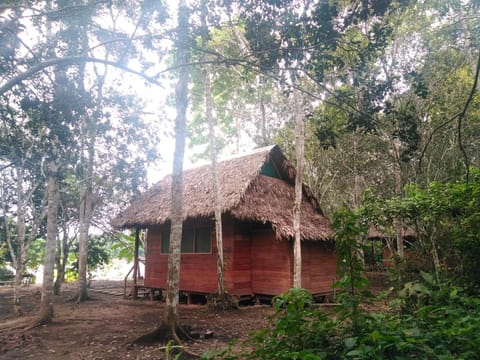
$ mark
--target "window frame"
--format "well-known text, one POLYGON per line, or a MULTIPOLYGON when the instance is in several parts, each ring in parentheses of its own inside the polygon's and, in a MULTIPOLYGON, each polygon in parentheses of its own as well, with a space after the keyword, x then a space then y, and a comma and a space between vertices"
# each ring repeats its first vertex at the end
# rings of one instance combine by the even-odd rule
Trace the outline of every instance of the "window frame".
MULTIPOLYGON (((198 225, 197 226, 193 226, 183 227, 182 233, 181 254, 197 255, 213 254, 212 233, 212 227, 207 225, 198 225), (208 230, 209 238, 208 236, 209 252, 198 252, 197 249, 198 249, 199 233, 203 230, 208 230), (193 231, 194 238, 193 239, 193 251, 186 252, 182 250, 183 241, 186 231, 193 231)), ((160 246, 160 253, 163 255, 168 255, 169 251, 170 227, 169 227, 161 231, 160 246), (167 239, 166 244, 164 243, 167 239)))

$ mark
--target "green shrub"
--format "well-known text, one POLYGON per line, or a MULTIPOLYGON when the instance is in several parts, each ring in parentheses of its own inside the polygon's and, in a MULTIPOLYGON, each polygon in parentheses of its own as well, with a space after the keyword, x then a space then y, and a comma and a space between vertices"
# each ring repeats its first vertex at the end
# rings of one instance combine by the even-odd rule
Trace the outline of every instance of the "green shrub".
POLYGON ((272 299, 275 312, 270 319, 270 327, 259 331, 253 334, 250 340, 250 344, 254 349, 247 358, 276 359, 326 359, 326 353, 324 349, 329 348, 333 327, 333 323, 329 322, 325 313, 316 308, 312 307, 313 299, 312 295, 306 289, 292 289, 272 299))

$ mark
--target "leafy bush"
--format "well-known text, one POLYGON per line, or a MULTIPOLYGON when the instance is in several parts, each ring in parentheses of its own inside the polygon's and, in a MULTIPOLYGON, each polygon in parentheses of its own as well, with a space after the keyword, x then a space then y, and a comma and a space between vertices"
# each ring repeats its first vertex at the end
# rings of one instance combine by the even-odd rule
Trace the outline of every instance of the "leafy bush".
MULTIPOLYGON (((411 256, 410 260, 415 263, 415 270, 434 271, 437 278, 443 273, 468 287, 475 287, 480 286, 480 278, 477 271, 480 266, 480 210, 480 169, 471 168, 472 177, 470 183, 447 183, 433 182, 424 187, 414 184, 409 184, 405 189, 405 197, 381 200, 369 193, 360 211, 364 221, 383 230, 394 229, 396 221, 415 230, 416 236, 415 246, 410 250, 411 256)), ((405 278, 404 268, 400 268, 401 276, 405 278)))
POLYGON ((283 294, 274 298, 273 303, 275 312, 273 316, 270 320, 271 327, 257 332, 252 335, 250 342, 254 349, 247 358, 276 359, 323 359, 327 356, 325 350, 329 347, 334 326, 332 322, 328 321, 327 315, 318 309, 312 307, 313 299, 312 295, 305 289, 291 289, 283 294))
MULTIPOLYGON (((474 280, 474 267, 478 270, 478 250, 480 246, 478 227, 478 212, 480 183, 476 177, 477 182, 467 187, 463 184, 445 185, 434 184, 426 191, 416 189, 412 197, 394 204, 412 217, 417 216, 417 223, 421 223, 431 241, 433 226, 442 237, 440 244, 444 244, 447 235, 457 234, 455 238, 448 238, 453 242, 448 249, 455 249, 451 260, 464 259, 463 263, 454 263, 454 268, 433 274, 423 271, 418 271, 419 279, 405 283, 386 312, 368 312, 362 305, 371 298, 366 289, 367 282, 359 251, 362 247, 361 235, 365 233, 361 212, 343 211, 337 214, 334 221, 338 267, 341 278, 335 285, 339 289, 338 304, 335 316, 329 316, 312 305, 313 298, 305 289, 293 289, 273 299, 275 313, 270 319, 270 326, 250 335, 240 354, 228 349, 216 354, 205 355, 204 359, 308 359, 312 360, 349 359, 359 360, 368 359, 480 359, 480 299, 475 296, 475 287, 463 288, 455 286, 457 282, 448 279, 447 275, 457 274, 460 269, 471 271, 465 275, 464 279, 474 280), (469 250, 475 255, 459 253, 459 249, 469 250)), ((444 256, 448 253, 440 247, 444 256)))
MULTIPOLYGON (((93 277, 92 272, 99 268, 108 264, 112 260, 111 242, 109 238, 103 235, 89 237, 89 241, 87 262, 88 268, 88 276, 90 280, 93 277)), ((69 265, 66 271, 66 275, 69 280, 77 278, 78 276, 79 258, 78 260, 79 246, 77 242, 69 256, 69 265)))
POLYGON ((0 267, 0 280, 9 280, 13 279, 14 275, 14 274, 12 271, 5 267, 0 267))
POLYGON ((327 358, 327 352, 332 340, 335 324, 329 320, 325 313, 313 306, 313 297, 306 289, 293 289, 273 298, 274 315, 269 319, 270 327, 252 333, 247 341, 243 344, 244 348, 241 355, 235 353, 228 349, 216 354, 204 355, 203 359, 213 359, 217 358, 228 359, 266 359, 291 360, 298 359, 319 360, 327 358))

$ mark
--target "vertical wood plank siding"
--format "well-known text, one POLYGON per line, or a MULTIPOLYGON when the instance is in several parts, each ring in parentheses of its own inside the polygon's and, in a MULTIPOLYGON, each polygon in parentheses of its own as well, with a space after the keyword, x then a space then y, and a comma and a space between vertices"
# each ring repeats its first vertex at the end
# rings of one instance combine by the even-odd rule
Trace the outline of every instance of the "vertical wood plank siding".
POLYGON ((252 289, 253 293, 258 294, 276 295, 291 288, 292 284, 292 248, 290 242, 276 239, 273 231, 262 230, 264 231, 256 231, 251 243, 251 267, 252 289))
MULTIPOLYGON (((270 295, 276 295, 291 288, 292 279, 293 250, 291 241, 276 239, 272 229, 265 229, 248 231, 229 215, 223 215, 224 254, 225 260, 225 287, 230 294, 240 296, 255 294, 270 295)), ((217 291, 216 248, 213 221, 209 220, 190 220, 185 223, 185 227, 211 224, 212 253, 208 254, 181 254, 180 291, 204 293, 213 293, 217 291)), ((336 273, 336 258, 332 250, 326 250, 324 242, 315 242, 303 241, 302 246, 302 286, 315 294, 325 293, 331 291, 331 286, 336 273)), ((161 235, 166 226, 149 227, 147 238, 147 244, 145 274, 145 286, 155 288, 166 289, 168 254, 161 254, 161 235)))
POLYGON ((327 249, 324 243, 317 242, 302 242, 302 287, 307 289, 314 294, 320 294, 332 291, 332 285, 335 279, 337 266, 336 265, 337 261, 336 256, 332 249, 327 249))

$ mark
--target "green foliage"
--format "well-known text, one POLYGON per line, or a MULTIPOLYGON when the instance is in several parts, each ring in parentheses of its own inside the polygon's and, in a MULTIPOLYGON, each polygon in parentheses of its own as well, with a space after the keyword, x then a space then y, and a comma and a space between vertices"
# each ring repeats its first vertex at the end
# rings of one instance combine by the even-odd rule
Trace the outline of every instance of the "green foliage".
MULTIPOLYGON (((133 262, 134 253, 135 235, 135 231, 131 231, 129 234, 121 233, 116 234, 116 239, 111 243, 112 257, 120 259, 125 259, 130 262, 133 262)), ((139 255, 142 256, 144 247, 143 242, 143 238, 141 235, 140 240, 141 242, 139 248, 139 255)))
POLYGON ((310 293, 304 289, 292 289, 273 299, 273 305, 275 313, 270 320, 271 328, 259 331, 252 336, 251 343, 255 349, 248 358, 277 359, 323 359, 325 355, 321 349, 328 347, 332 324, 327 321, 327 315, 319 310, 312 307, 313 299, 310 293))
POLYGON ((40 265, 44 263, 45 245, 45 238, 41 238, 34 241, 33 241, 28 251, 27 258, 28 260, 26 264, 27 267, 37 270, 40 265))
POLYGON ((417 281, 414 292, 411 284, 406 287, 398 299, 394 300, 390 311, 365 313, 361 316, 361 333, 356 327, 352 317, 347 317, 348 321, 339 322, 311 305, 312 297, 306 290, 300 289, 291 290, 275 298, 274 303, 275 314, 271 318, 269 327, 251 334, 239 355, 230 348, 215 353, 205 354, 203 359, 356 359, 477 359, 480 349, 480 299, 468 295, 460 288, 437 283, 433 275, 424 273, 425 281, 417 281), (417 304, 412 307, 404 307, 407 302, 417 304), (419 293, 423 294, 419 302, 419 293))
POLYGON ((253 333, 244 345, 244 351, 239 356, 229 348, 213 354, 205 354, 203 359, 213 359, 217 358, 228 359, 304 359, 315 360, 326 359, 327 350, 330 346, 331 339, 335 323, 329 320, 325 313, 313 306, 313 297, 306 289, 292 289, 274 298, 272 302, 274 309, 274 313, 269 320, 269 327, 253 333))
MULTIPOLYGON (((480 298, 471 294, 476 288, 464 289, 445 276, 448 272, 437 274, 420 271, 418 279, 406 283, 389 304, 389 308, 381 312, 365 311, 365 300, 370 301, 372 296, 366 290, 367 282, 359 252, 362 248, 362 236, 366 233, 365 208, 355 212, 346 210, 340 211, 334 217, 333 226, 335 230, 336 248, 341 278, 335 285, 339 289, 338 304, 334 314, 326 314, 313 305, 313 298, 305 289, 293 289, 273 299, 274 313, 267 328, 252 333, 239 354, 230 348, 214 354, 205 355, 203 359, 363 359, 477 359, 480 352, 480 298)), ((471 198, 477 185, 453 184, 432 184, 426 191, 413 186, 415 196, 403 202, 398 199, 391 200, 388 204, 380 203, 383 207, 372 206, 370 214, 377 212, 385 222, 401 214, 415 213, 424 226, 428 227, 429 221, 459 217, 459 222, 446 221, 449 227, 456 227, 452 224, 468 224, 468 228, 460 227, 468 234, 477 226, 471 223, 472 204, 478 205, 477 200, 471 198), (468 191, 467 211, 465 211, 465 191, 468 191)))
POLYGON ((14 276, 14 272, 0 265, 0 280, 12 280, 14 276))
POLYGON ((416 242, 411 250, 412 254, 410 261, 414 262, 416 270, 444 272, 466 285, 471 284, 480 285, 480 280, 477 275, 477 270, 480 265, 480 214, 478 210, 480 206, 480 169, 471 168, 472 177, 469 184, 461 182, 447 183, 433 182, 424 188, 412 183, 405 188, 405 197, 383 200, 370 196, 366 200, 362 209, 362 217, 372 225, 388 232, 393 230, 395 218, 416 231, 416 242), (438 255, 441 268, 436 270, 432 255, 435 251, 438 255))
MULTIPOLYGON (((89 277, 91 278, 93 272, 100 267, 108 264, 112 260, 112 255, 110 239, 104 236, 93 236, 89 238, 87 264, 89 277)), ((78 244, 77 242, 69 257, 69 265, 66 271, 67 278, 72 279, 78 277, 78 268, 79 264, 78 259, 78 244)))
POLYGON ((367 231, 366 225, 360 223, 360 217, 358 213, 347 210, 336 212, 332 225, 335 230, 334 236, 335 240, 335 249, 338 261, 338 273, 342 278, 333 285, 340 290, 338 299, 341 304, 337 310, 342 320, 351 319, 355 334, 361 332, 361 310, 359 306, 363 298, 372 296, 367 290, 368 280, 365 275, 363 263, 363 250, 364 252, 363 237, 367 231))

